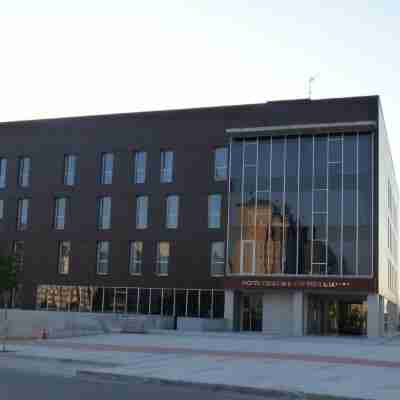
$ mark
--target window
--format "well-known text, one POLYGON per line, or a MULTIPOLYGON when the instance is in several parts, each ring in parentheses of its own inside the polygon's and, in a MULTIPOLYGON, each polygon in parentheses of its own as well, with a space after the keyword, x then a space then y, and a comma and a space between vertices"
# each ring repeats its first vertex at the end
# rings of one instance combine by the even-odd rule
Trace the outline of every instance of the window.
POLYGON ((108 241, 100 241, 98 242, 97 243, 97 274, 101 275, 105 275, 109 273, 109 258, 110 242, 108 241))
POLYGON ((59 273, 62 274, 68 274, 69 272, 70 261, 71 243, 70 241, 62 241, 60 242, 59 243, 59 256, 58 265, 59 273))
POLYGON ((102 153, 101 170, 101 183, 104 184, 112 184, 113 172, 113 167, 114 155, 111 153, 104 153, 103 155, 102 153))
POLYGON ((4 200, 2 199, 0 199, 0 219, 1 221, 4 217, 4 200))
POLYGON ((211 275, 224 275, 224 252, 225 254, 224 242, 212 242, 211 247, 211 275))
POLYGON ((168 183, 172 182, 173 178, 173 152, 171 151, 162 151, 161 154, 161 182, 164 183, 168 183))
POLYGON ((19 240, 13 242, 13 246, 12 253, 15 259, 16 266, 19 271, 21 271, 23 267, 24 259, 24 241, 19 240))
POLYGON ((138 196, 136 200, 136 228, 139 229, 143 229, 147 228, 148 224, 148 196, 138 196))
POLYGON ((57 198, 55 201, 54 225, 55 230, 63 230, 65 226, 66 208, 67 199, 65 198, 57 198))
POLYGON ((111 197, 103 197, 98 199, 98 229, 101 230, 106 230, 111 228, 111 205, 112 207, 111 197))
POLYGON ((145 152, 139 151, 141 152, 136 152, 134 156, 134 183, 140 184, 141 183, 145 183, 146 177, 146 162, 147 156, 146 152, 145 152))
POLYGON ((227 148, 223 147, 215 149, 214 156, 214 179, 217 181, 222 181, 227 179, 227 148))
POLYGON ((166 227, 169 229, 176 229, 178 226, 179 203, 179 196, 175 195, 171 195, 167 197, 166 204, 166 227))
POLYGON ((221 210, 222 196, 218 194, 213 194, 215 195, 210 195, 208 199, 208 227, 211 228, 220 228, 221 226, 221 210))
POLYGON ((29 200, 30 199, 20 199, 18 200, 17 219, 17 230, 22 231, 27 229, 28 220, 29 200))
POLYGON ((130 245, 130 264, 129 266, 130 274, 134 275, 141 274, 142 272, 142 264, 143 246, 143 242, 137 241, 135 242, 131 242, 130 245))
POLYGON ((6 183, 7 167, 7 159, 3 158, 0 158, 0 189, 2 189, 6 187, 6 183))
POLYGON ((75 184, 76 170, 76 166, 77 156, 75 155, 69 154, 64 156, 64 174, 63 181, 64 185, 72 186, 75 184))
POLYGON ((168 273, 168 268, 170 251, 170 247, 169 242, 159 242, 157 248, 157 274, 162 275, 167 275, 168 273))
POLYGON ((19 170, 18 180, 19 186, 24 187, 28 187, 30 183, 30 177, 31 159, 28 157, 21 157, 19 160, 19 167, 18 172, 19 170))

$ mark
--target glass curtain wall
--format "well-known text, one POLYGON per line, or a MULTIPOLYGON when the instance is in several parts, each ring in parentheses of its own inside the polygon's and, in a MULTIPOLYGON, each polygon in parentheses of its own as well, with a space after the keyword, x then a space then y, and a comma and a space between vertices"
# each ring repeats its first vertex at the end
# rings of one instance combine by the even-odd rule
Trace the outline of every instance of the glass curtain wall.
POLYGON ((229 233, 227 269, 228 274, 255 275, 362 275, 367 276, 372 274, 373 170, 373 133, 367 133, 272 136, 232 140, 230 152, 229 233))

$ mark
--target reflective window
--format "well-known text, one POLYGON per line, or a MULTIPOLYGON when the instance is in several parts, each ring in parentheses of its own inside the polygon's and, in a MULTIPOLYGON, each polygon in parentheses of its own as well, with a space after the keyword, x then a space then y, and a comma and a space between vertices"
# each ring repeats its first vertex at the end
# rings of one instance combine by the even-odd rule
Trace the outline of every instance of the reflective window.
POLYGON ((60 274, 69 274, 70 260, 71 242, 69 241, 62 241, 60 242, 59 243, 59 252, 58 269, 60 274))
POLYGON ((142 272, 142 268, 143 246, 143 242, 140 241, 130 242, 130 263, 129 268, 130 274, 134 275, 143 273, 142 272))
POLYGON ((104 153, 102 154, 101 163, 101 183, 104 184, 112 184, 113 174, 113 167, 114 157, 113 153, 104 153))
POLYGON ((111 228, 111 210, 112 204, 111 197, 103 197, 98 199, 98 229, 101 230, 106 230, 111 228))
POLYGON ((27 157, 21 157, 20 159, 19 157, 18 178, 18 182, 19 186, 24 187, 28 187, 30 183, 31 158, 27 157))
POLYGON ((147 153, 142 151, 141 151, 134 153, 134 183, 140 184, 141 183, 145 183, 146 177, 146 165, 147 153))
POLYGON ((97 242, 97 263, 96 261, 97 269, 97 274, 101 275, 108 274, 109 272, 109 260, 110 242, 108 241, 101 241, 97 242))
POLYGON ((7 169, 7 159, 5 158, 0 158, 0 189, 2 189, 6 187, 7 169))
POLYGON ((166 202, 166 227, 169 229, 175 229, 178 227, 179 207, 179 196, 175 195, 171 195, 167 197, 166 202))
POLYGON ((64 185, 72 186, 75 185, 76 173, 76 168, 77 156, 72 154, 68 154, 64 156, 64 172, 63 181, 64 185))
POLYGON ((161 175, 160 179, 162 183, 169 183, 173 181, 173 169, 174 153, 171 151, 162 151, 161 154, 161 175))
POLYGON ((148 224, 148 196, 138 196, 136 199, 136 228, 139 229, 143 229, 147 228, 148 224))
POLYGON ((211 275, 224 275, 225 257, 225 246, 224 242, 212 242, 211 245, 211 275))
POLYGON ((57 198, 55 201, 54 222, 54 228, 57 230, 63 230, 65 226, 66 210, 67 199, 65 198, 57 198))
POLYGON ((215 149, 214 154, 214 179, 217 181, 227 180, 227 172, 228 166, 227 168, 228 157, 227 148, 223 147, 215 149))
POLYGON ((28 222, 29 204, 29 199, 19 199, 18 201, 17 216, 17 230, 22 231, 27 229, 28 222))
POLYGON ((169 242, 159 242, 157 245, 157 266, 156 273, 160 275, 166 275, 168 274, 168 270, 170 251, 170 246, 169 242))
POLYGON ((220 228, 221 226, 221 214, 222 196, 218 194, 213 194, 208 197, 208 227, 211 228, 220 228))
MULTIPOLYGON (((284 273, 306 275, 369 275, 372 271, 372 214, 373 178, 372 168, 373 150, 373 137, 371 133, 336 134, 275 136, 232 140, 230 149, 231 157, 230 165, 228 255, 227 269, 229 273, 265 275, 284 273)), ((388 223, 388 241, 396 259, 395 228, 397 213, 393 212, 388 223)), ((388 191, 388 210, 394 208, 389 186, 388 191)))
POLYGON ((4 217, 4 200, 2 199, 0 199, 0 219, 1 221, 4 217))

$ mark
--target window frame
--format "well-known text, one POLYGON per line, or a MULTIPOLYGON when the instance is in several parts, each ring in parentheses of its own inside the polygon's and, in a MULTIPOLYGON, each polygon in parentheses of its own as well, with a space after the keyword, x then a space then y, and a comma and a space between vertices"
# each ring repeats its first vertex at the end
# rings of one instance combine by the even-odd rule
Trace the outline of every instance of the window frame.
POLYGON ((26 188, 30 187, 31 173, 31 157, 26 156, 22 156, 18 158, 18 186, 22 188, 26 188))
POLYGON ((223 241, 212 241, 211 244, 211 248, 210 257, 211 261, 210 264, 211 276, 224 276, 225 274, 225 242, 223 241), (222 257, 222 261, 215 261, 213 256, 214 254, 214 247, 218 245, 221 246, 223 255, 222 257), (217 269, 213 267, 219 264, 221 264, 222 268, 222 272, 215 272, 217 269))
POLYGON ((97 241, 96 252, 96 274, 99 275, 109 275, 110 271, 110 252, 111 246, 110 241, 106 240, 100 240, 102 241, 97 241), (105 261, 101 259, 101 251, 102 251, 101 247, 103 244, 107 244, 107 258, 105 261), (99 267, 104 264, 105 264, 107 268, 106 267, 107 272, 103 272, 99 267))
POLYGON ((70 271, 71 251, 71 241, 67 240, 63 240, 58 242, 59 246, 58 247, 58 273, 62 275, 68 275, 70 271), (68 245, 68 255, 66 256, 62 254, 62 250, 65 243, 69 244, 68 245), (67 268, 65 268, 65 260, 67 256, 68 260, 67 264, 68 264, 67 268))
POLYGON ((138 241, 134 240, 136 241, 130 241, 129 244, 129 274, 135 276, 142 275, 143 256, 143 252, 144 246, 143 241, 138 241), (135 245, 139 244, 141 248, 140 250, 141 252, 141 256, 140 258, 136 258, 135 245))
POLYGON ((218 182, 222 181, 226 181, 228 178, 228 148, 225 146, 219 146, 215 148, 214 149, 214 180, 218 182), (224 151, 225 155, 225 165, 223 166, 218 166, 217 163, 217 155, 219 151, 224 151), (221 177, 219 176, 217 172, 219 170, 223 170, 224 172, 223 176, 221 177))
POLYGON ((98 197, 97 214, 97 229, 101 231, 103 231, 110 230, 112 226, 112 197, 110 196, 100 196, 102 197, 98 197), (109 199, 109 210, 108 214, 105 214, 104 211, 106 209, 105 204, 109 199), (105 218, 108 217, 107 219, 105 218))
POLYGON ((66 186, 75 186, 76 184, 76 179, 77 161, 78 157, 76 154, 72 153, 67 153, 69 154, 64 154, 64 165, 63 184, 66 186))
POLYGON ((115 157, 113 152, 103 152, 101 155, 101 176, 100 183, 103 185, 110 185, 113 183, 113 179, 114 161, 115 157), (111 161, 111 166, 110 171, 108 168, 107 159, 110 155, 111 161))
POLYGON ((172 183, 174 180, 174 151, 172 150, 164 149, 166 150, 161 150, 160 159, 160 182, 163 183, 172 183), (166 156, 171 153, 171 157, 170 161, 171 165, 169 167, 167 164, 168 157, 166 156))
POLYGON ((65 197, 56 197, 55 200, 54 209, 54 213, 53 228, 56 230, 64 230, 65 228, 66 221, 67 205, 68 199, 65 197), (60 207, 59 206, 59 201, 60 203, 63 199, 65 203, 64 208, 60 207), (59 212, 59 211, 63 209, 64 211, 62 216, 59 212), (59 222, 61 219, 62 223, 59 227, 59 222))
POLYGON ((29 213, 30 199, 28 198, 19 198, 17 202, 17 231, 25 231, 28 229, 29 217, 29 213), (24 204, 26 204, 26 213, 24 212, 25 208, 24 209, 24 204), (25 223, 23 223, 23 219, 25 219, 25 223))
POLYGON ((144 184, 146 183, 147 161, 147 152, 142 150, 139 150, 134 152, 133 157, 133 162, 134 166, 133 173, 134 171, 133 182, 136 184, 144 184), (139 158, 140 155, 143 155, 143 164, 145 164, 141 167, 138 166, 139 158), (142 179, 138 178, 142 177, 142 179))
POLYGON ((169 267, 171 251, 171 246, 169 241, 158 241, 157 244, 157 248, 156 269, 156 274, 159 276, 168 276, 169 272, 169 267), (168 247, 168 256, 163 256, 161 256, 161 246, 166 244, 168 247), (166 257, 167 257, 167 260, 162 259, 161 257, 165 258, 166 257), (161 266, 165 266, 166 264, 166 267, 162 268, 161 266), (166 273, 164 269, 164 268, 166 269, 166 273))
POLYGON ((165 227, 168 229, 178 229, 179 225, 179 214, 180 200, 180 196, 176 194, 171 194, 166 197, 166 212, 165 227), (173 208, 169 206, 171 201, 175 201, 176 208, 172 209, 173 208), (174 212, 170 213, 171 210, 176 212, 174 212), (171 218, 173 218, 172 222, 171 218))
POLYGON ((149 195, 140 195, 136 196, 136 229, 147 229, 149 225, 148 220, 149 199, 149 195), (145 200, 145 207, 143 208, 144 216, 142 216, 141 218, 141 213, 139 212, 143 209, 140 207, 140 203, 142 199, 145 200), (143 224, 140 223, 142 217, 145 219, 145 223, 143 224))
POLYGON ((221 229, 222 225, 222 194, 218 193, 213 193, 215 194, 209 194, 208 197, 208 228, 211 229, 221 229), (216 198, 220 199, 219 200, 219 206, 218 213, 214 213, 212 209, 212 204, 213 204, 212 200, 216 198), (212 218, 218 218, 218 223, 217 225, 212 223, 212 218))
POLYGON ((5 189, 7 186, 7 175, 8 159, 4 157, 0 157, 0 189, 5 189))

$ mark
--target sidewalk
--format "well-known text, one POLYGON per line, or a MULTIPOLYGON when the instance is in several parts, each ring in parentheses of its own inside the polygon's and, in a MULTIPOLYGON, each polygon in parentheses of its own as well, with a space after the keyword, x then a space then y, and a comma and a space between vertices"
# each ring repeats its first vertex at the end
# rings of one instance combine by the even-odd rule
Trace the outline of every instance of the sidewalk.
MULTIPOLYGON (((244 386, 259 389, 325 394, 347 397, 386 400, 398 400, 400 396, 400 338, 373 340, 357 338, 325 338, 321 337, 283 338, 268 337, 258 334, 173 334, 152 333, 143 335, 103 335, 71 339, 63 339, 14 344, 10 347, 17 352, 18 356, 31 357, 40 357, 93 363, 93 368, 84 368, 89 373, 113 374, 115 376, 125 376, 213 384, 222 384, 234 387, 244 386)), ((77 364, 77 372, 81 368, 77 364)))

